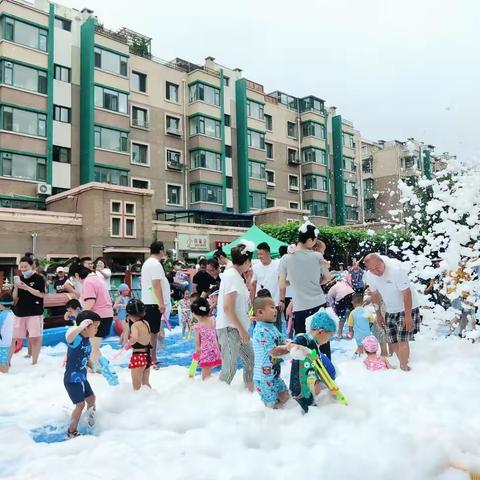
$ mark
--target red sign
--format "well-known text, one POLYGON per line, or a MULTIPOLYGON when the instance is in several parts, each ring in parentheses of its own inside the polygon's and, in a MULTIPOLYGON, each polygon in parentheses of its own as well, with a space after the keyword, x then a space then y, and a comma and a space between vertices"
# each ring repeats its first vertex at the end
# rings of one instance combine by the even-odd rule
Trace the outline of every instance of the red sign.
POLYGON ((215 247, 216 249, 220 249, 229 244, 231 242, 225 241, 215 241, 215 247))

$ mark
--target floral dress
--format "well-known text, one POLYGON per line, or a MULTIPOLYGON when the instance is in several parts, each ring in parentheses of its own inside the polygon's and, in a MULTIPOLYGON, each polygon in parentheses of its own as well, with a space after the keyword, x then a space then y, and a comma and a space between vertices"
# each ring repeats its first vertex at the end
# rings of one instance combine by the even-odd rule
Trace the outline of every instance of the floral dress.
POLYGON ((209 325, 202 323, 195 324, 193 328, 200 335, 200 351, 199 366, 202 368, 207 367, 209 368, 219 366, 221 365, 221 356, 216 334, 216 329, 212 320, 209 325))

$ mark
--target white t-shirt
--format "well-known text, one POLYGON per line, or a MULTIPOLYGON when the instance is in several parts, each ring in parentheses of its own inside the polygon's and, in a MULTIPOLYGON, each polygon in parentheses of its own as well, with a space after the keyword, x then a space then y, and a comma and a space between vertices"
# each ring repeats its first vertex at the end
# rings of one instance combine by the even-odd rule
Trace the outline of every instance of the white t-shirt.
POLYGON ((237 328, 236 327, 228 316, 224 313, 224 301, 225 295, 233 292, 237 293, 235 300, 235 311, 238 318, 246 330, 248 330, 249 324, 249 293, 244 280, 235 268, 232 267, 227 269, 221 276, 221 281, 218 298, 216 324, 217 329, 229 327, 237 328))
POLYGON ((276 305, 278 306, 279 302, 279 282, 278 278, 279 260, 272 260, 267 266, 260 262, 256 263, 252 268, 253 272, 252 282, 256 282, 256 292, 262 289, 267 289, 269 290, 276 305))
POLYGON ((412 287, 407 270, 401 262, 397 260, 382 256, 381 257, 385 264, 385 270, 382 276, 377 276, 367 271, 364 276, 364 281, 370 288, 370 290, 379 292, 385 305, 387 313, 397 313, 405 311, 403 295, 403 291, 410 288, 412 295, 412 309, 418 308, 420 304, 416 290, 412 287))
POLYGON ((141 271, 142 302, 146 305, 154 305, 159 303, 154 293, 152 285, 152 280, 160 280, 165 305, 169 305, 171 300, 170 293, 170 285, 167 279, 162 265, 159 260, 151 257, 144 262, 141 271))
POLYGON ((101 271, 95 271, 96 275, 104 281, 107 289, 109 292, 111 289, 111 277, 112 273, 110 269, 109 268, 105 268, 101 271))

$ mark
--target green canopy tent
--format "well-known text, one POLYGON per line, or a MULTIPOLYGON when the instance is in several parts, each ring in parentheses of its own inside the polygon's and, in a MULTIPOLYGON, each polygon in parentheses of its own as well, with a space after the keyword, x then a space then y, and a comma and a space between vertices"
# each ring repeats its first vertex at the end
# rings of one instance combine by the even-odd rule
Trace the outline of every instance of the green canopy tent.
MULTIPOLYGON (((280 246, 284 245, 286 246, 287 244, 275 238, 268 235, 255 225, 253 225, 241 236, 222 248, 222 249, 230 259, 231 255, 230 254, 232 248, 239 244, 243 239, 251 241, 257 246, 261 243, 266 242, 270 246, 272 259, 280 257, 278 251, 280 246)), ((207 258, 213 257, 215 251, 212 251, 207 254, 207 258)), ((255 249, 254 253, 253 258, 257 258, 257 252, 255 249)))

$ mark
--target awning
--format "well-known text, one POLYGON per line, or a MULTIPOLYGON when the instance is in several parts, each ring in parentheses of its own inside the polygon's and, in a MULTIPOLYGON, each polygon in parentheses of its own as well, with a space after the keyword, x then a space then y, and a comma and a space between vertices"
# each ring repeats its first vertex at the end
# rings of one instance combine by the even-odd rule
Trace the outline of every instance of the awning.
POLYGON ((107 247, 103 249, 103 253, 134 253, 143 254, 150 253, 150 249, 145 247, 107 247))

